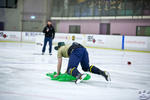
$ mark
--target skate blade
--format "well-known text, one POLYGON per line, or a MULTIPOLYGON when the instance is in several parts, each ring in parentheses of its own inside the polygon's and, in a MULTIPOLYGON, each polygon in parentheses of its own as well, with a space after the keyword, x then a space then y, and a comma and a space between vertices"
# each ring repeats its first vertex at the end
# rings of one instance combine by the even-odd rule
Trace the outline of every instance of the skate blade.
POLYGON ((83 82, 83 80, 87 75, 88 74, 83 74, 81 77, 81 79, 78 79, 74 82, 77 84, 81 83, 82 80, 83 82))

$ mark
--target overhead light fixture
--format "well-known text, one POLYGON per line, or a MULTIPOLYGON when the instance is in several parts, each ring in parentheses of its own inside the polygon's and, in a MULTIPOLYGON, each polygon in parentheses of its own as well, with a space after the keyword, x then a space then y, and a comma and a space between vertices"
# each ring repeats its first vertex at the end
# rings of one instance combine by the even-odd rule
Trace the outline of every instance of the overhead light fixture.
POLYGON ((34 15, 30 16, 30 19, 35 19, 36 17, 37 16, 32 16, 34 15))

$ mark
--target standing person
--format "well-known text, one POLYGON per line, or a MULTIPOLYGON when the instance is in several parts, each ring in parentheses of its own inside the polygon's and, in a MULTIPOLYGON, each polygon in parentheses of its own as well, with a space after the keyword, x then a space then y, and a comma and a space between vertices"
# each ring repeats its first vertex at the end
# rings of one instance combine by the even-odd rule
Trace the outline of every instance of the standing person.
POLYGON ((45 33, 44 43, 42 51, 42 55, 44 55, 46 48, 47 42, 49 42, 49 54, 52 55, 52 40, 54 39, 55 35, 55 30, 53 26, 52 27, 52 22, 49 20, 48 19, 47 25, 44 27, 43 32, 44 33, 45 33))
POLYGON ((58 74, 53 77, 57 77, 60 73, 62 62, 62 57, 69 58, 68 66, 67 69, 67 73, 77 78, 77 81, 76 79, 75 83, 79 83, 82 79, 83 80, 86 75, 80 73, 77 68, 80 62, 83 71, 88 72, 89 72, 96 74, 101 75, 107 80, 105 81, 110 81, 110 77, 108 72, 102 70, 93 65, 90 66, 89 63, 89 58, 88 53, 85 47, 84 47, 80 44, 76 42, 75 42, 71 45, 65 45, 65 43, 64 42, 60 42, 59 41, 58 46, 55 47, 55 50, 58 50, 58 55, 57 53, 58 58, 57 73, 58 74))

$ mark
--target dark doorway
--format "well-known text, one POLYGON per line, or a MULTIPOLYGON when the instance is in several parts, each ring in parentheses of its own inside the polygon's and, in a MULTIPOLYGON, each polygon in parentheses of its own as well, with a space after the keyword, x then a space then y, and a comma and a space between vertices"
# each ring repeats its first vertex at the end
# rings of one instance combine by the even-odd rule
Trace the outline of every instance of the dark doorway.
POLYGON ((69 33, 78 33, 79 35, 80 31, 80 25, 69 25, 69 33))
POLYGON ((109 35, 110 35, 110 23, 100 23, 100 34, 109 35))
POLYGON ((0 22, 0 30, 4 30, 4 22, 0 22))

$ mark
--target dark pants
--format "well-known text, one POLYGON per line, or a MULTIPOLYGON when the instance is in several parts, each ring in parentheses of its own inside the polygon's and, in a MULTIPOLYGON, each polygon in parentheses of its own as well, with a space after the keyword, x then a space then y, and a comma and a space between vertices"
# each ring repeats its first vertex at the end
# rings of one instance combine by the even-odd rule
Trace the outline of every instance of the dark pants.
POLYGON ((83 71, 89 71, 96 74, 102 75, 105 73, 103 71, 96 67, 92 65, 93 66, 89 66, 89 58, 88 53, 86 49, 87 48, 78 48, 76 49, 70 54, 68 66, 67 71, 67 73, 75 77, 77 77, 81 74, 80 73, 77 68, 80 62, 83 71))
POLYGON ((44 39, 44 43, 43 47, 42 52, 45 52, 46 48, 47 42, 49 42, 49 53, 51 53, 52 49, 52 38, 48 37, 45 37, 44 39))

